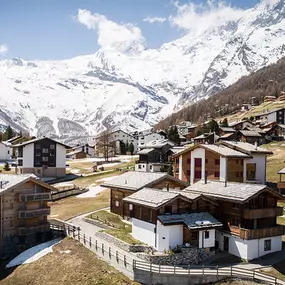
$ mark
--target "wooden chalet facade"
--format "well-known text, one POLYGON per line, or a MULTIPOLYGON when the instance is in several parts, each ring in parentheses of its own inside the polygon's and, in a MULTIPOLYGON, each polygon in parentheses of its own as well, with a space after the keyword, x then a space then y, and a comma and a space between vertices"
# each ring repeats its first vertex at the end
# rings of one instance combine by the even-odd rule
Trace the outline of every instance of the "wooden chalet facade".
POLYGON ((20 175, 12 175, 0 174, 0 202, 1 206, 0 215, 0 257, 10 257, 34 245, 45 241, 51 238, 49 224, 46 217, 50 214, 50 209, 47 203, 51 198, 51 192, 54 188, 36 178, 36 176, 30 174, 20 175))

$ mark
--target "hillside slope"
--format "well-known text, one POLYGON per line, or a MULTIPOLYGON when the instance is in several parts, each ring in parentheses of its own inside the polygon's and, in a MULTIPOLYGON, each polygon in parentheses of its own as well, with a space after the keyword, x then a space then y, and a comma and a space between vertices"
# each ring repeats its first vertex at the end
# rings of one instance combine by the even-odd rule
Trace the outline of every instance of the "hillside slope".
POLYGON ((238 113, 242 104, 254 102, 256 104, 261 104, 265 96, 278 94, 282 91, 285 91, 285 56, 275 64, 269 65, 248 76, 244 76, 234 84, 206 100, 203 100, 195 104, 182 109, 178 112, 173 114, 160 122, 156 126, 157 129, 165 129, 172 125, 177 124, 183 121, 188 121, 197 122, 201 116, 205 121, 208 117, 217 118, 229 116, 235 119, 240 119, 245 116, 250 116, 254 114, 261 113, 270 110, 276 109, 285 105, 285 102, 267 103, 263 104, 247 113, 238 113))
POLYGON ((274 63, 285 55, 285 0, 280 0, 274 4, 262 0, 256 7, 244 11, 239 19, 224 23, 219 26, 209 28, 205 31, 190 32, 178 40, 163 44, 159 49, 149 49, 133 42, 122 50, 107 48, 101 49, 93 55, 81 56, 69 60, 53 61, 26 61, 18 58, 0 61, 0 124, 5 125, 11 124, 14 129, 30 131, 30 135, 59 137, 63 140, 91 136, 107 128, 118 126, 126 130, 144 129, 155 124, 165 116, 186 105, 208 97, 224 89, 244 75, 249 74, 268 64, 274 63))

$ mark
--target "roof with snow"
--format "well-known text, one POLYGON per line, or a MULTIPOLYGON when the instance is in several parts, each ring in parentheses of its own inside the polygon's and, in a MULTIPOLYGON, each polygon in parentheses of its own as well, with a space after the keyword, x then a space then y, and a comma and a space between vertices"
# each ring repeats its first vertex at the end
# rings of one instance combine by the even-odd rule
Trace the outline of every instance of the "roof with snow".
POLYGON ((155 150, 154 148, 148 148, 150 149, 146 148, 144 149, 143 149, 137 152, 136 154, 140 155, 147 154, 148 154, 155 150))
POLYGON ((220 131, 221 130, 225 132, 236 132, 234 131, 236 130, 231 127, 220 127, 220 131))
POLYGON ((250 131, 245 130, 241 130, 239 131, 243 136, 248 137, 260 137, 262 136, 258 133, 260 132, 249 130, 250 131))
POLYGON ((176 144, 171 141, 167 139, 163 139, 159 140, 154 140, 147 143, 144 146, 140 146, 140 148, 160 148, 166 145, 174 146, 176 144))
POLYGON ((212 228, 221 227, 223 226, 221 222, 220 222, 207 212, 203 212, 199 213, 177 214, 167 214, 158 216, 158 220, 164 225, 183 224, 190 229, 212 228))

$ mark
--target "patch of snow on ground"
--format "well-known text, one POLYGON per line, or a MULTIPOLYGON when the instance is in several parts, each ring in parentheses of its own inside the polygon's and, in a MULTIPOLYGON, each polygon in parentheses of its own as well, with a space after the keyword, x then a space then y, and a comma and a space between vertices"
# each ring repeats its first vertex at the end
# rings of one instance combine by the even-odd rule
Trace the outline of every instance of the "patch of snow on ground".
POLYGON ((80 173, 80 170, 78 169, 71 169, 71 173, 76 174, 80 173))
POLYGON ((97 195, 103 191, 107 189, 107 188, 102 187, 99 185, 92 187, 94 186, 89 187, 91 186, 88 187, 89 191, 86 192, 78 195, 75 197, 80 198, 89 198, 96 197, 96 195, 97 195))
POLYGON ((57 244, 63 239, 59 238, 38 245, 31 248, 23 252, 16 257, 7 264, 6 267, 7 268, 13 267, 18 265, 30 263, 35 261, 47 254, 53 251, 52 247, 57 244))
POLYGON ((101 179, 96 181, 96 182, 100 182, 100 183, 109 181, 113 179, 114 178, 118 177, 118 175, 114 176, 113 176, 101 179))

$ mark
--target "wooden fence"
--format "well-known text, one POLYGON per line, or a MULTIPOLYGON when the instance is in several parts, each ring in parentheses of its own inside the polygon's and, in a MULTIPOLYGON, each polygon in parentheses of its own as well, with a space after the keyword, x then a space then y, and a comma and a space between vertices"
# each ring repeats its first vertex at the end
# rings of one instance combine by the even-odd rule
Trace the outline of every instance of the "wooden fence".
POLYGON ((88 189, 81 189, 77 187, 72 188, 74 189, 62 190, 64 191, 53 192, 51 195, 51 201, 55 201, 61 199, 76 195, 78 195, 84 193, 88 191, 88 189))
POLYGON ((229 267, 209 266, 192 266, 186 265, 174 266, 158 265, 132 258, 128 255, 122 253, 122 250, 118 251, 107 245, 103 242, 94 238, 81 233, 79 227, 75 230, 71 228, 67 235, 77 240, 88 248, 95 252, 104 259, 114 265, 119 270, 123 268, 123 272, 132 277, 136 271, 143 271, 150 274, 152 273, 176 276, 212 276, 228 278, 241 278, 265 282, 268 284, 285 284, 285 282, 279 279, 260 272, 260 268, 255 270, 246 269, 241 267, 233 266, 229 267))

